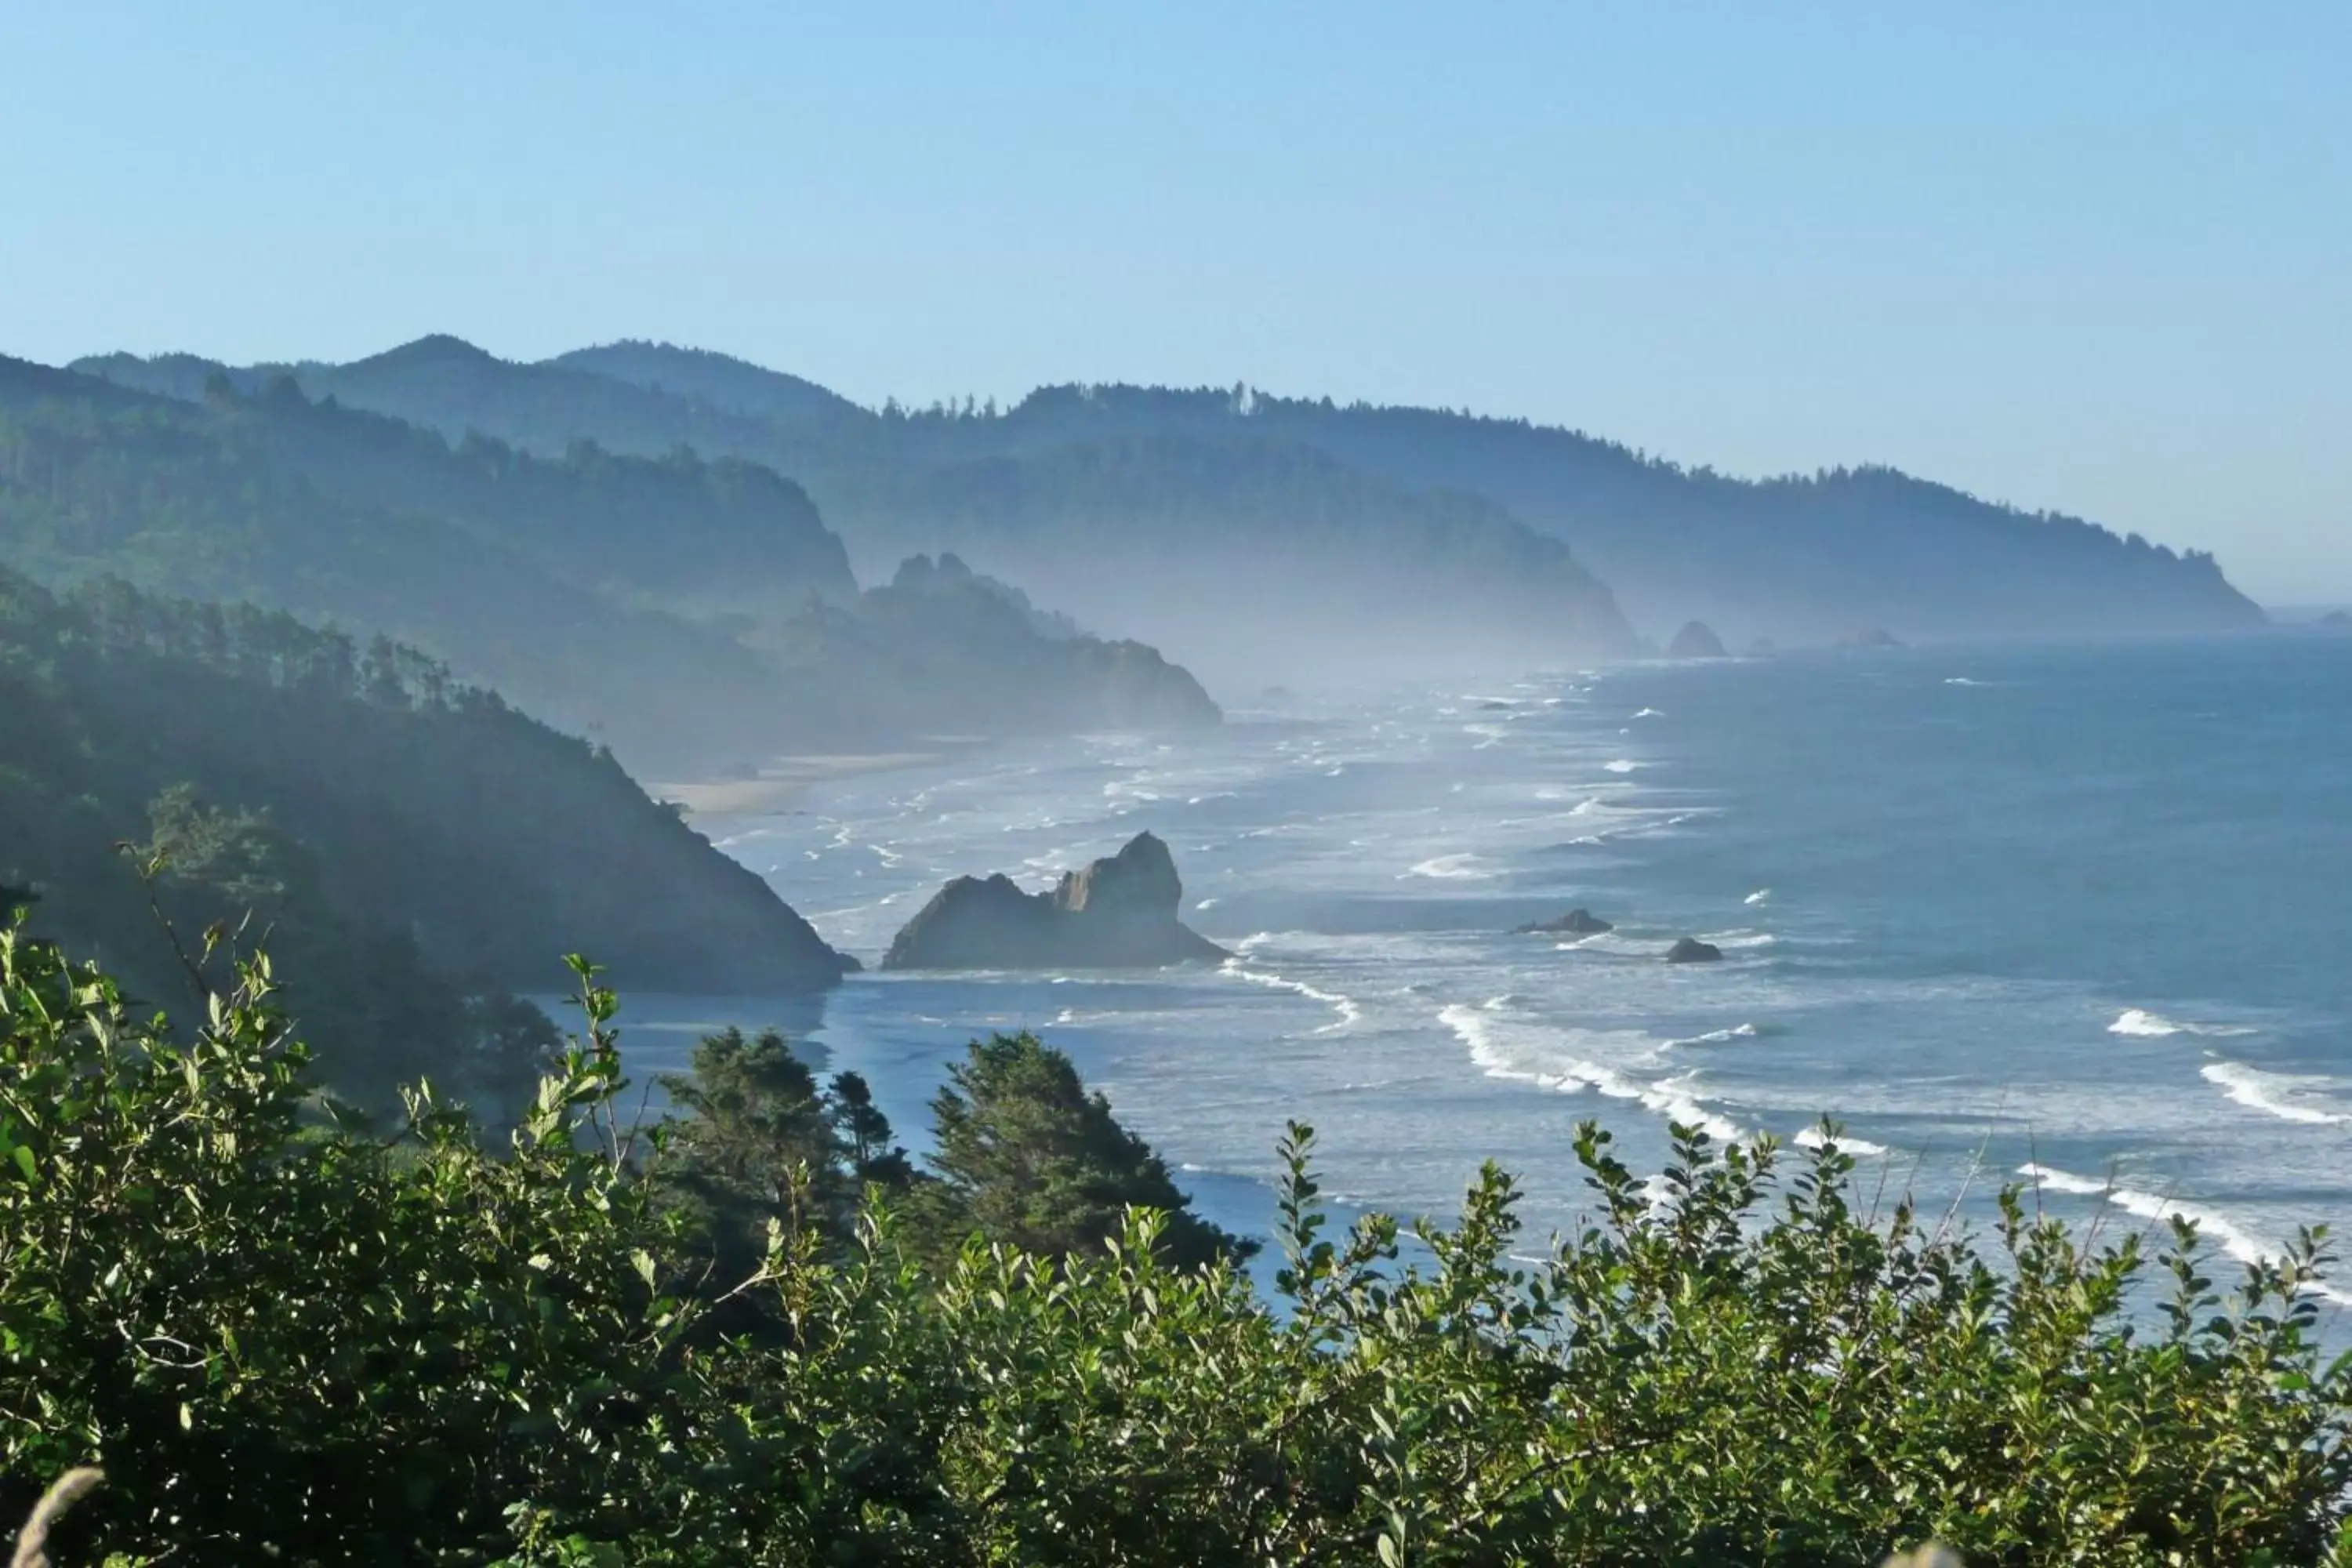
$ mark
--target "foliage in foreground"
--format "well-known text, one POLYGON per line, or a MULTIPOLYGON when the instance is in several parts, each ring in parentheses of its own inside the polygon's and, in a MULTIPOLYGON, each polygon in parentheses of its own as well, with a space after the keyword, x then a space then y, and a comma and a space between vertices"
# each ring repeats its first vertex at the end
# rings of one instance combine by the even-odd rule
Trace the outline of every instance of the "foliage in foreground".
POLYGON ((417 1090, 404 1134, 387 1142, 305 1123, 304 1049, 289 1036, 260 960, 184 1041, 126 1013, 109 980, 41 944, 0 933, 0 1518, 20 1518, 52 1476, 98 1463, 112 1480, 58 1529, 58 1562, 338 1563, 1034 1564, 1864 1564, 1933 1535, 1980 1564, 2339 1563, 2347 1478, 2344 1384, 2312 1342, 2315 1239, 2217 1296, 2185 1226, 2164 1250, 2171 1306, 2152 1334, 2131 1327, 2126 1295, 2149 1265, 2137 1238, 2095 1251, 2011 1199, 1989 1246, 1922 1228, 1904 1207, 1874 1226, 1850 1206, 1848 1159, 1824 1148, 1790 1165, 1770 1142, 1718 1151, 1690 1131, 1661 1182, 1645 1188, 1591 1126, 1580 1138, 1596 1221, 1542 1249, 1518 1235, 1511 1180, 1488 1170, 1451 1228, 1420 1227, 1430 1263, 1405 1266, 1391 1218, 1327 1237, 1303 1128, 1286 1142, 1279 1303, 1264 1303, 1229 1259, 1177 1265, 1166 1214, 1136 1208, 1107 1246, 1057 1259, 976 1237, 948 1262, 922 1263, 884 1196, 829 1224, 777 1225, 747 1268, 728 1272, 674 1172, 696 1137, 625 1131, 611 996, 583 969, 587 1023, 504 1150, 487 1152, 463 1116, 417 1090))

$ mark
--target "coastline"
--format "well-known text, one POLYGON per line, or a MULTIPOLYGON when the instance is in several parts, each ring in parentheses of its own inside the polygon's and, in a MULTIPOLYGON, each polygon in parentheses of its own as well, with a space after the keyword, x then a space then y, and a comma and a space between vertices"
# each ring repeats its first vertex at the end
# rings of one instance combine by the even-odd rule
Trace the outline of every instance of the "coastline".
POLYGON ((771 760, 752 776, 646 783, 645 788, 653 798, 682 805, 688 821, 705 817, 785 815, 807 790, 819 784, 856 776, 930 765, 948 760, 951 749, 942 746, 933 750, 790 755, 771 760))

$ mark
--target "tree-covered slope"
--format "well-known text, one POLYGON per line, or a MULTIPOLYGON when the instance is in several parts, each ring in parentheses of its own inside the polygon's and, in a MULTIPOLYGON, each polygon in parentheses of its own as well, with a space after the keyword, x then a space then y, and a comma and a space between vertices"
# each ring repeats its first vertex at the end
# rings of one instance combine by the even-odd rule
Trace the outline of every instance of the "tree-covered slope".
POLYGON ((1097 731, 1175 729, 1218 723, 1223 712, 1192 675, 1140 642, 1094 637, 1063 617, 1036 611, 1019 590, 976 574, 950 552, 936 562, 919 553, 902 563, 889 583, 866 591, 851 605, 814 606, 773 634, 788 665, 860 672, 876 689, 858 699, 863 706, 887 708, 935 733, 967 732, 971 714, 992 714, 998 728, 1042 733, 1064 727, 1097 731))
MULTIPOLYGON (((306 391, 450 432, 472 427, 544 453, 585 437, 618 451, 658 455, 680 441, 771 465, 803 484, 848 542, 860 569, 879 573, 909 552, 950 549, 1093 625, 1142 637, 1191 666, 1238 682, 1305 669, 1353 674, 1387 660, 1404 669, 1585 658, 1631 650, 1634 639, 1607 595, 1557 541, 1534 532, 1489 502, 1379 480, 1301 447, 1107 431, 1102 441, 1025 440, 1016 424, 972 410, 921 416, 870 414, 809 394, 808 384, 717 356, 642 343, 582 352, 542 365, 515 365, 442 338, 348 364, 287 366, 306 391)), ((118 361, 84 361, 109 374, 128 374, 118 361)), ((274 367, 236 373, 252 382, 274 367)))
POLYGON ((1578 432, 1433 410, 1115 386, 1042 392, 1005 416, 1014 442, 1098 438, 1105 430, 1178 430, 1305 444, 1359 468, 1412 486, 1475 489, 1570 543, 1645 623, 1702 617, 1739 640, 1759 635, 1821 639, 1865 625, 1890 625, 1908 636, 2095 635, 2223 629, 2262 624, 2262 612, 2229 584, 2210 554, 2176 552, 2061 513, 2020 511, 1879 465, 1749 481, 1664 461, 1578 432))
POLYGON ((150 590, 217 601, 247 601, 415 644, 557 725, 609 741, 635 757, 667 760, 726 756, 737 729, 780 729, 794 716, 781 705, 773 664, 727 637, 676 616, 624 605, 565 581, 531 553, 442 516, 325 489, 286 454, 292 423, 332 431, 362 416, 184 403, 126 392, 96 379, 0 358, 0 560, 53 584, 112 574, 150 590))
POLYGON ((367 647, 272 612, 159 598, 104 579, 61 598, 0 569, 0 882, 41 893, 44 927, 104 952, 163 1000, 182 979, 117 843, 150 843, 166 858, 161 888, 194 931, 253 911, 304 947, 332 945, 345 956, 320 991, 361 1016, 322 1019, 412 1073, 448 1049, 453 995, 560 988, 560 953, 588 949, 652 990, 779 994, 820 989, 850 967, 761 881, 649 798, 607 753, 544 727, 415 651, 380 638, 367 647))
POLYGON ((1099 646, 961 619, 916 626, 856 589, 842 546, 796 485, 753 463, 679 450, 654 458, 622 456, 581 440, 546 458, 474 434, 452 444, 433 431, 305 395, 289 377, 233 379, 202 361, 110 361, 110 373, 153 388, 152 395, 101 378, 0 359, 0 557, 54 583, 112 572, 150 589, 259 603, 414 643, 560 726, 609 742, 638 767, 689 772, 751 764, 782 752, 899 741, 930 732, 1006 733, 1159 723, 1163 711, 1198 717, 1192 678, 1151 658, 1103 658, 1099 646), (973 635, 952 647, 947 632, 960 626, 973 635))

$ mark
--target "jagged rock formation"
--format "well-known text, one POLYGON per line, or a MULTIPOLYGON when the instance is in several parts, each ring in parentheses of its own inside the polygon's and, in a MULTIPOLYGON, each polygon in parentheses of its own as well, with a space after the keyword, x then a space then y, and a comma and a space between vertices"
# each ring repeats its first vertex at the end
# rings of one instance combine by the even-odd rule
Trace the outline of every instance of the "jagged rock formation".
POLYGON ((1724 956, 1721 950, 1714 944, 1691 937, 1683 937, 1675 942, 1665 956, 1665 962, 1672 963, 1685 963, 1720 961, 1724 956))
POLYGON ((1667 657, 1677 659, 1717 658, 1727 657, 1726 647, 1715 632, 1703 622, 1694 620, 1685 624, 1671 641, 1667 657))
POLYGON ((951 881, 899 932, 881 963, 884 970, 1144 967, 1230 956, 1178 921, 1182 885, 1166 844, 1149 832, 1139 835, 1113 857, 1097 859, 1082 870, 1066 873, 1053 892, 1026 893, 1002 873, 984 879, 967 877, 951 881))
POLYGON ((1514 934, 1559 934, 1586 936, 1608 932, 1614 929, 1612 923, 1595 917, 1587 910, 1580 907, 1556 917, 1515 927, 1514 934))

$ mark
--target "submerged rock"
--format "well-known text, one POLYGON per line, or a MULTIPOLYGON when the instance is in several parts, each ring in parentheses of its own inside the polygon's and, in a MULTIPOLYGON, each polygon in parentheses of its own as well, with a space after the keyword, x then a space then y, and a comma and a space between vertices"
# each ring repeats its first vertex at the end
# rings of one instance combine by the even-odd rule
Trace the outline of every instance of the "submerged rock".
POLYGON ((1685 625, 1673 639, 1667 650, 1668 657, 1678 659, 1694 658, 1719 658, 1727 656, 1727 649, 1717 635, 1703 622, 1694 620, 1685 625))
POLYGON ((1515 929, 1514 934, 1563 934, 1583 936, 1604 933, 1614 930, 1612 923, 1595 917, 1587 909, 1578 908, 1559 916, 1522 925, 1515 929))
POLYGON ((947 884, 899 932, 882 962, 883 970, 1089 968, 1156 966, 1192 960, 1220 960, 1230 955, 1177 921, 1182 885, 1166 845, 1149 832, 1139 835, 1117 854, 1066 874, 1051 892, 1027 893, 1001 873, 986 879, 960 878, 947 884))
POLYGON ((1665 962, 1672 963, 1685 963, 1720 961, 1724 956, 1722 951, 1715 945, 1695 938, 1686 936, 1678 940, 1665 955, 1665 962))

